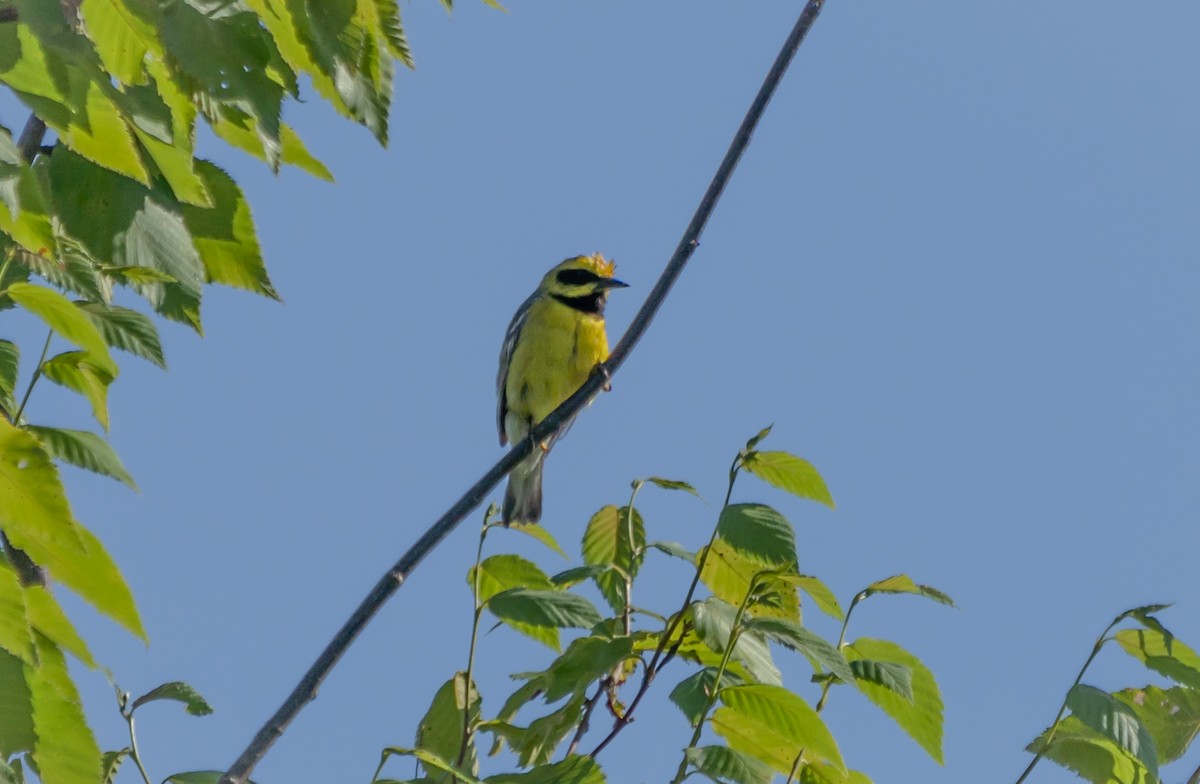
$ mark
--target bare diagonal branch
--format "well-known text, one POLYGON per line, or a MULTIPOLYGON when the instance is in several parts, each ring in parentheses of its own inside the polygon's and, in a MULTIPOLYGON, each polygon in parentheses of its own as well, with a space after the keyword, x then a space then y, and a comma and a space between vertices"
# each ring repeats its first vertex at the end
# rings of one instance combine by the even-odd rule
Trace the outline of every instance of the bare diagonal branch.
POLYGON ((530 437, 519 442, 453 504, 383 576, 340 629, 274 715, 263 726, 246 749, 224 775, 220 784, 244 784, 251 772, 308 701, 315 697, 318 687, 367 624, 423 560, 468 514, 481 504, 488 493, 530 452, 533 444, 544 441, 578 413, 601 390, 643 336, 697 247, 701 234, 791 60, 822 9, 825 0, 808 0, 746 115, 674 253, 651 292, 604 365, 602 373, 594 373, 583 386, 531 431, 530 437))

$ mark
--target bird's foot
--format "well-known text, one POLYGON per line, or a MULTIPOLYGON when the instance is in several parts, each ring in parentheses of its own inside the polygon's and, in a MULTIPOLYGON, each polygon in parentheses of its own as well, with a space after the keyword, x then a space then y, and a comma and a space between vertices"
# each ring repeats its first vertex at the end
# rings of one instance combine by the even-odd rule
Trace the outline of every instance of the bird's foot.
POLYGON ((611 376, 605 364, 603 363, 599 363, 593 367, 592 374, 601 376, 604 380, 602 388, 603 391, 608 392, 612 390, 611 381, 611 376))

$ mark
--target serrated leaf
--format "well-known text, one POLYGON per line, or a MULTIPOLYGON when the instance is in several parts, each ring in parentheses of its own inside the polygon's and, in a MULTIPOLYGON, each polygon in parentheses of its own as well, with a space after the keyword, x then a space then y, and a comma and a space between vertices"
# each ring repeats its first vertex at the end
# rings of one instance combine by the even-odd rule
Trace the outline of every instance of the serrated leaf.
POLYGON ((454 779, 466 784, 484 784, 478 778, 459 767, 423 749, 409 749, 401 747, 389 747, 384 750, 385 759, 389 756, 410 756, 419 760, 426 771, 450 774, 454 779))
POLYGON ((495 595, 504 591, 515 588, 551 589, 554 587, 551 581, 537 565, 519 556, 510 554, 500 554, 485 559, 479 564, 478 575, 474 566, 468 571, 467 580, 469 585, 475 585, 478 579, 478 603, 484 604, 495 595))
POLYGON ((90 302, 77 304, 92 320, 99 329, 106 343, 111 347, 120 349, 149 361, 161 368, 166 369, 165 359, 158 331, 153 322, 145 315, 129 308, 90 302))
POLYGON ((696 562, 697 554, 688 550, 679 543, 670 541, 655 541, 647 543, 647 548, 653 548, 694 565, 696 562))
POLYGON ((133 602, 133 598, 119 571, 97 538, 75 521, 68 506, 56 469, 39 441, 0 418, 0 525, 14 546, 26 552, 34 562, 47 569, 53 577, 77 593, 101 612, 144 640, 145 633, 133 602))
POLYGON ((127 0, 82 0, 80 10, 88 35, 95 44, 97 53, 109 73, 127 85, 140 84, 145 80, 144 58, 149 50, 161 55, 161 46, 154 26, 155 18, 151 15, 156 7, 150 3, 127 0))
MULTIPOLYGON (((724 652, 732 636, 737 608, 714 596, 704 601, 693 604, 691 614, 697 636, 715 653, 720 654, 724 652)), ((738 635, 732 656, 743 664, 758 682, 772 684, 782 684, 781 676, 772 659, 769 648, 764 640, 758 633, 751 630, 741 630, 738 635)))
POLYGON ((646 537, 644 523, 640 514, 635 508, 608 505, 597 511, 589 521, 582 540, 582 553, 585 564, 612 568, 596 576, 595 581, 602 594, 614 611, 620 613, 627 602, 625 580, 625 574, 631 581, 636 576, 644 557, 646 537))
POLYGON ((927 585, 916 584, 908 575, 900 574, 873 583, 864 590, 867 595, 882 593, 891 594, 911 594, 925 597, 949 606, 955 606, 953 601, 946 593, 927 585))
POLYGON ((707 746, 703 747, 690 747, 684 751, 689 763, 696 771, 721 784, 769 784, 774 778, 774 773, 769 766, 752 756, 723 746, 707 746))
POLYGON ((765 578, 762 573, 770 569, 770 565, 749 557, 745 553, 737 551, 722 538, 717 538, 707 550, 707 556, 703 549, 699 556, 704 562, 701 572, 701 581, 718 597, 732 604, 739 604, 754 585, 760 591, 770 589, 778 600, 771 606, 756 606, 754 612, 759 617, 781 617, 800 622, 800 607, 797 589, 786 582, 786 576, 765 578))
POLYGON ((25 586, 25 598, 30 625, 38 632, 63 650, 71 654, 86 666, 93 669, 97 666, 85 642, 80 636, 53 594, 45 587, 38 585, 25 586))
POLYGON ((844 619, 844 614, 834 593, 818 578, 807 575, 781 575, 778 579, 796 586, 810 596, 819 609, 839 621, 844 619))
POLYGON ((13 300, 45 322, 53 331, 81 348, 89 354, 93 363, 108 370, 115 375, 116 367, 100 332, 83 311, 59 293, 44 287, 26 283, 15 283, 9 286, 7 293, 13 300))
POLYGON ((280 299, 268 277, 248 205, 241 190, 229 175, 213 164, 202 160, 196 162, 197 172, 204 182, 213 204, 210 208, 187 205, 182 206, 183 218, 204 266, 208 281, 243 289, 275 299, 280 299))
POLYGON ((25 429, 36 436, 42 443, 51 457, 102 475, 116 479, 136 491, 137 485, 125 469, 116 453, 108 442, 91 432, 30 425, 25 429))
POLYGON ((609 639, 598 637, 584 637, 572 641, 565 651, 545 670, 540 672, 518 673, 512 677, 534 683, 546 702, 552 703, 567 695, 582 692, 591 683, 607 674, 632 655, 632 640, 628 636, 609 639))
POLYGON ((583 597, 565 591, 518 588, 508 590, 491 597, 487 603, 488 609, 501 620, 508 622, 513 621, 546 628, 589 628, 600 621, 601 617, 592 604, 583 597))
POLYGON ((527 772, 497 774, 486 779, 487 784, 606 784, 607 780, 599 766, 590 756, 572 754, 559 762, 547 765, 541 765, 527 772))
POLYGON ((1114 638, 1127 653, 1143 662, 1146 667, 1167 677, 1176 682, 1194 689, 1200 689, 1200 658, 1193 649, 1173 637, 1152 629, 1126 629, 1115 633, 1114 638))
POLYGON ((717 685, 717 667, 705 667, 677 684, 669 695, 670 700, 682 711, 692 728, 699 722, 710 699, 717 690, 726 686, 740 685, 748 682, 740 676, 728 670, 722 676, 720 686, 717 685))
POLYGON ((812 631, 786 619, 785 618, 753 618, 746 622, 746 626, 764 636, 802 653, 816 665, 846 681, 852 680, 855 674, 851 666, 840 651, 832 644, 812 631))
POLYGON ((872 682, 857 679, 853 681, 857 689, 886 713, 939 764, 943 763, 942 739, 943 735, 943 703, 933 674, 913 655, 892 641, 867 638, 860 638, 842 649, 850 663, 861 660, 899 663, 909 668, 912 680, 912 697, 911 702, 889 688, 872 682))
POLYGON ((37 763, 41 780, 58 784, 95 784, 101 772, 101 752, 86 722, 79 696, 69 674, 64 657, 57 647, 47 639, 41 637, 38 643, 38 665, 25 665, 30 692, 36 740, 32 754, 37 763))
POLYGON ((101 784, 112 784, 123 762, 132 750, 128 748, 124 748, 116 751, 108 751, 103 753, 101 759, 101 784))
POLYGON ((1138 716, 1132 709, 1108 693, 1086 684, 1078 683, 1068 691, 1066 703, 1072 714, 1090 728, 1103 735, 1136 758, 1155 778, 1158 774, 1158 757, 1153 740, 1138 716))
POLYGON ((4 649, 0 649, 0 759, 6 758, 15 754, 32 750, 36 739, 34 732, 32 708, 30 691, 26 678, 26 668, 21 660, 4 649))
POLYGON ((718 523, 717 532, 720 538, 739 553, 768 565, 782 567, 794 566, 797 562, 794 531, 790 523, 776 510, 763 504, 731 504, 722 510, 718 523))
POLYGON ((824 480, 814 466, 806 460, 783 451, 751 451, 742 461, 743 468, 768 483, 802 498, 819 502, 831 508, 836 506, 824 480))
MULTIPOLYGON (((33 633, 27 613, 24 589, 17 574, 10 565, 4 553, 0 552, 0 649, 8 651, 26 663, 34 663, 34 646, 33 633)), ((0 753, 0 761, 5 756, 0 753)))
POLYGON ((593 565, 568 568, 550 577, 553 586, 564 589, 572 587, 587 580, 592 579, 606 571, 608 567, 593 565))
POLYGON ((645 481, 655 485, 663 489, 684 491, 690 493, 698 498, 702 498, 699 493, 693 486, 688 483, 683 481, 667 479, 660 477, 648 477, 645 481))
POLYGON ((518 758, 518 764, 523 767, 544 765, 549 762, 556 750, 565 738, 575 730, 583 716, 584 695, 580 692, 574 695, 560 707, 549 714, 533 720, 528 727, 517 735, 509 738, 509 742, 518 758))
POLYGON ((106 431, 110 427, 107 405, 107 391, 115 377, 102 365, 95 362, 92 354, 80 351, 71 351, 54 356, 44 362, 41 367, 42 374, 49 380, 83 395, 90 403, 93 416, 106 431))
POLYGON ((507 530, 515 531, 531 537, 565 558, 568 556, 549 531, 542 525, 535 523, 514 523, 504 526, 507 530))
POLYGON ((913 703, 912 682, 912 672, 906 665, 896 662, 883 662, 863 659, 853 661, 850 665, 853 672, 853 679, 881 686, 895 693, 910 703, 913 703))
POLYGON ((1068 716, 1058 723, 1052 740, 1047 744, 1049 730, 1044 732, 1025 748, 1032 753, 1038 753, 1072 771, 1093 784, 1141 784, 1158 779, 1151 779, 1147 770, 1138 760, 1106 737, 1086 726, 1074 716, 1068 716))
POLYGON ((188 714, 195 716, 204 716, 212 713, 214 708, 191 686, 184 682, 175 681, 163 684, 153 689, 134 700, 131 705, 131 712, 143 705, 153 701, 166 700, 182 703, 188 714))
MULTIPOLYGON (((419 749, 443 759, 458 760, 462 748, 463 730, 468 722, 477 722, 480 716, 481 700, 474 684, 468 684, 465 673, 458 672, 438 689, 427 712, 418 725, 415 743, 419 749)), ((479 767, 475 745, 471 742, 462 761, 463 768, 471 773, 476 773, 479 767)))
POLYGON ((1182 757, 1200 732, 1200 691, 1176 686, 1166 689, 1151 685, 1140 689, 1125 689, 1113 695, 1137 714, 1153 740, 1160 764, 1165 765, 1182 757))
POLYGON ((781 773, 791 772, 796 757, 802 754, 805 760, 826 760, 843 773, 847 772, 836 742, 820 717, 804 700, 781 686, 756 684, 725 688, 718 694, 722 705, 712 716, 713 730, 725 739, 731 748, 753 756, 781 773))

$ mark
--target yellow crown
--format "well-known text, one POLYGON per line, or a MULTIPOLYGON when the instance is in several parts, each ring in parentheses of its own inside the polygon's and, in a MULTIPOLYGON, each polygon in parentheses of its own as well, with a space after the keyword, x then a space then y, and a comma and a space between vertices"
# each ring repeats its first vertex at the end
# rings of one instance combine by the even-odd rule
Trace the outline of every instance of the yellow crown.
POLYGON ((606 277, 612 277, 615 270, 615 261, 605 259, 601 253, 597 252, 588 257, 591 261, 596 274, 606 277))

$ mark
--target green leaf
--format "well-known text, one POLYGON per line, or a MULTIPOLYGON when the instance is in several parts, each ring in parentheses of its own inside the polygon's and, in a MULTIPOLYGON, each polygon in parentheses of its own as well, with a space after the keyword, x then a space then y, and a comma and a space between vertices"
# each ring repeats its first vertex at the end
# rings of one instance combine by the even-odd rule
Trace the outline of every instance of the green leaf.
POLYGON ((552 535, 544 526, 534 523, 514 523, 507 526, 501 526, 510 530, 530 536, 566 559, 567 555, 552 535))
POLYGON ((137 487, 132 477, 128 474, 117 455, 108 442, 91 432, 38 426, 27 426, 26 430, 39 438, 51 457, 94 472, 116 479, 136 491, 137 487))
POLYGON ((573 754, 559 762, 547 765, 541 765, 527 772, 498 774, 486 779, 487 784, 606 784, 607 780, 599 766, 592 757, 573 754))
POLYGON ((934 676, 916 657, 893 642, 868 638, 861 638, 843 647, 843 651, 852 666, 855 661, 863 660, 900 663, 911 671, 911 701, 889 688, 869 681, 856 679, 852 682, 867 698, 883 710, 939 764, 943 763, 942 739, 943 735, 943 704, 934 676))
POLYGON ((486 606, 497 617, 506 622, 516 622, 550 628, 588 628, 601 621, 601 616, 590 602, 582 597, 564 591, 517 588, 502 592, 489 599, 486 606))
POLYGON ((599 637, 584 637, 572 641, 565 651, 545 671, 514 674, 514 678, 534 683, 546 702, 552 703, 569 694, 576 694, 585 690, 589 684, 607 674, 632 655, 632 640, 628 637, 606 639, 599 637))
POLYGON ((796 586, 810 596, 819 609, 839 621, 844 619, 844 614, 834 593, 818 578, 806 575, 783 575, 778 578, 796 586))
MULTIPOLYGON (((23 158, 7 130, 0 128, 0 231, 8 235, 20 246, 32 254, 48 254, 56 245, 54 231, 47 199, 41 183, 23 158)), ((20 274, 13 264, 10 268, 14 274, 20 274)), ((0 285, 6 285, 10 280, 0 281, 0 285)))
POLYGON ((14 759, 12 767, 0 755, 0 784, 25 784, 24 776, 19 759, 14 759))
MULTIPOLYGON (((690 726, 695 727, 700 720, 711 696, 719 689, 716 682, 718 667, 705 667, 677 684, 670 694, 670 700, 685 714, 690 726)), ((745 684, 745 679, 727 669, 722 678, 720 687, 745 684)))
POLYGON ((707 549, 707 555, 700 551, 704 562, 700 580, 718 597, 732 604, 739 604, 753 586, 759 591, 772 591, 777 599, 771 606, 756 606, 754 611, 757 616, 781 617, 798 622, 800 618, 799 598, 795 587, 787 582, 787 575, 765 578, 763 573, 769 566, 736 550, 723 539, 719 538, 707 549))
POLYGON ((586 527, 582 543, 582 553, 585 564, 612 567, 611 570, 596 576, 595 581, 602 594, 614 611, 620 613, 627 602, 625 582, 625 574, 631 582, 636 576, 644 557, 646 539, 644 522, 639 512, 627 506, 619 507, 610 505, 602 508, 593 516, 586 527))
MULTIPOLYGON (((26 663, 34 663, 34 641, 27 611, 24 590, 19 577, 10 565, 5 554, 0 551, 0 650, 5 650, 16 656, 26 663)), ((5 756, 0 753, 0 761, 5 756)))
POLYGON ((41 780, 58 784, 95 784, 101 772, 101 757, 100 750, 87 724, 79 696, 71 679, 63 655, 55 645, 43 637, 38 643, 38 666, 25 665, 30 692, 36 740, 32 754, 37 763, 41 780))
POLYGON ((711 779, 722 784, 769 784, 775 778, 771 768, 753 756, 721 746, 689 747, 684 751, 688 761, 694 769, 711 779))
POLYGON ((1176 682, 1194 689, 1200 689, 1200 658, 1194 650, 1173 637, 1152 629, 1126 629, 1116 633, 1114 637, 1120 646, 1130 655, 1142 661, 1146 667, 1167 677, 1176 682))
POLYGON ((553 583, 537 565, 517 555, 502 554, 489 557, 480 563, 477 574, 474 565, 468 572, 467 579, 468 585, 475 585, 478 579, 478 603, 483 604, 498 593, 515 588, 553 589, 553 583))
POLYGON ((207 701, 191 686, 184 682, 175 681, 163 684, 153 689, 134 700, 131 705, 130 712, 145 704, 157 700, 168 700, 182 703, 188 714, 195 716, 204 716, 212 713, 213 709, 207 701))
POLYGON ((654 541, 647 544, 647 548, 653 548, 694 565, 696 562, 697 554, 689 551, 680 544, 672 541, 654 541))
POLYGON ((97 421, 106 431, 110 427, 107 405, 107 391, 115 376, 100 364, 94 363, 94 356, 88 352, 70 351, 51 357, 42 364, 42 374, 51 381, 83 395, 90 403, 93 415, 97 421))
MULTIPOLYGON (((719 654, 724 652, 733 633, 733 626, 738 609, 717 597, 711 597, 705 601, 694 603, 691 612, 696 634, 712 651, 719 654)), ((731 657, 743 663, 756 680, 763 683, 782 684, 781 676, 772 659, 769 648, 763 638, 753 630, 741 630, 739 634, 731 657)))
POLYGON ((143 61, 148 51, 153 51, 160 57, 162 51, 154 25, 157 20, 149 14, 156 8, 154 4, 133 0, 83 0, 79 9, 87 30, 106 69, 119 80, 127 84, 140 84, 145 78, 143 61))
POLYGON ((397 59, 411 69, 415 67, 410 48, 401 22, 398 4, 396 0, 374 0, 377 13, 380 23, 379 27, 385 38, 389 52, 397 59))
POLYGON ((827 670, 843 680, 850 681, 855 677, 854 671, 841 652, 833 645, 815 633, 792 621, 780 618, 753 618, 746 622, 746 627, 793 650, 801 652, 813 662, 815 668, 827 670))
POLYGON ((518 757, 518 764, 522 767, 547 764, 566 736, 573 732, 583 718, 583 707, 585 699, 582 693, 578 693, 565 702, 561 707, 547 715, 534 720, 524 731, 508 739, 518 757))
POLYGON ((0 525, 14 546, 25 551, 34 562, 49 570, 50 574, 105 614, 144 640, 145 635, 130 592, 119 571, 99 541, 73 519, 55 467, 37 439, 0 419, 0 525))
POLYGON ((717 533, 720 538, 741 554, 768 565, 785 567, 794 566, 797 562, 794 531, 791 525, 779 512, 768 506, 757 504, 733 504, 723 508, 718 522, 717 533))
MULTIPOLYGON (((461 750, 464 726, 469 722, 478 722, 480 715, 481 699, 473 684, 468 684, 465 673, 458 672, 438 689, 428 710, 418 726, 415 743, 418 748, 440 759, 458 760, 461 750)), ((475 744, 471 743, 462 763, 471 774, 478 772, 478 762, 475 744)))
POLYGON ((1093 784, 1142 784, 1156 780, 1137 759, 1103 735, 1088 727, 1074 716, 1068 716, 1058 724, 1052 741, 1047 745, 1048 729, 1025 748, 1032 753, 1041 753, 1047 758, 1071 770, 1093 784))
POLYGON ((1158 756, 1149 732, 1132 709, 1111 695, 1087 684, 1076 684, 1068 691, 1066 703, 1073 715, 1090 728, 1101 734, 1138 759, 1147 770, 1156 778, 1158 774, 1158 756))
POLYGON ((723 706, 713 713, 712 728, 729 743, 730 747, 760 760, 779 772, 789 773, 797 756, 803 754, 804 760, 826 760, 843 773, 847 772, 835 740, 817 713, 803 699, 780 686, 757 684, 724 688, 718 695, 723 706))
POLYGON ((655 485, 663 489, 684 491, 690 493, 698 498, 702 498, 697 490, 689 483, 677 480, 666 479, 661 477, 648 477, 645 481, 655 485))
POLYGON ((1200 692, 1177 686, 1165 689, 1155 686, 1147 686, 1140 689, 1125 689, 1113 695, 1137 714, 1152 738, 1160 763, 1164 765, 1182 757, 1200 732, 1200 692))
POLYGON ((275 299, 279 298, 269 279, 262 257, 249 207, 241 190, 230 176, 218 167, 206 161, 197 161, 197 170, 214 202, 211 208, 184 205, 182 209, 184 220, 202 261, 209 281, 243 289, 275 299))
POLYGON ((70 653, 86 666, 93 669, 97 666, 84 640, 81 638, 55 597, 47 588, 39 585, 31 585, 24 587, 29 621, 32 627, 63 650, 70 653))
POLYGON ((383 754, 385 759, 390 756, 412 756, 419 760, 428 772, 438 772, 450 774, 463 784, 483 784, 480 780, 461 768, 450 763, 436 755, 424 749, 408 749, 400 747, 390 747, 385 749, 383 754))
POLYGON ((89 302, 75 303, 89 316, 100 331, 106 343, 111 347, 120 349, 145 359, 166 370, 165 359, 157 329, 149 318, 135 310, 118 306, 89 302))
POLYGON ((912 672, 906 665, 896 662, 883 662, 863 659, 853 661, 850 665, 854 680, 879 685, 895 693, 910 703, 913 703, 912 680, 912 672))
POLYGON ((4 649, 0 649, 0 760, 18 753, 32 750, 36 739, 34 731, 31 696, 26 676, 26 670, 21 660, 4 649))
POLYGON ((825 482, 816 469, 806 460, 782 451, 769 451, 765 452, 751 451, 743 459, 741 467, 772 485, 805 499, 816 501, 834 509, 835 504, 825 482))
POLYGON ((586 565, 567 569, 554 575, 550 579, 554 586, 560 588, 569 588, 590 579, 592 579, 609 570, 607 567, 595 565, 586 565))
POLYGON ((116 375, 116 367, 100 332, 83 311, 59 293, 44 287, 26 283, 15 283, 9 286, 7 293, 13 300, 45 322, 52 330, 88 353, 92 362, 116 375))
POLYGON ((754 450, 760 442, 766 438, 770 433, 774 425, 768 425, 747 441, 744 449, 744 453, 748 453, 754 450))
POLYGON ((916 584, 908 575, 900 574, 873 583, 864 590, 867 596, 880 593, 891 594, 909 594, 923 596, 949 606, 955 606, 953 601, 946 593, 927 585, 916 584))
POLYGON ((101 761, 101 784, 113 784, 121 765, 131 752, 131 749, 127 747, 116 751, 107 751, 102 754, 101 761))

